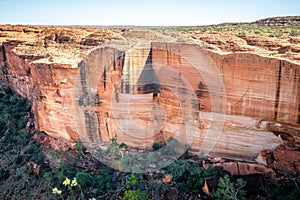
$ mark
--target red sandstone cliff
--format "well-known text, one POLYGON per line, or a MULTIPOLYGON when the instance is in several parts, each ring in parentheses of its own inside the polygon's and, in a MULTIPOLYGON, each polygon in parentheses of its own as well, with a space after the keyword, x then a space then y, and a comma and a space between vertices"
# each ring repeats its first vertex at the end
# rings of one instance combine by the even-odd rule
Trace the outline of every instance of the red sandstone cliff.
MULTIPOLYGON (((288 123, 291 128, 290 132, 299 143, 300 105, 300 73, 298 61, 281 58, 259 56, 247 48, 238 53, 225 53, 204 49, 198 45, 185 44, 172 37, 156 35, 151 32, 129 31, 121 34, 117 31, 94 29, 73 29, 15 26, 1 26, 0 71, 0 78, 16 92, 32 102, 36 128, 56 138, 72 141, 79 140, 100 143, 105 143, 117 133, 119 139, 130 145, 148 147, 155 141, 165 140, 176 133, 183 125, 183 114, 189 115, 186 119, 195 118, 198 124, 193 127, 198 133, 190 149, 234 158, 253 159, 262 149, 275 149, 282 141, 270 131, 270 127, 281 129, 277 132, 286 131, 283 126, 288 123), (146 128, 152 119, 149 113, 155 102, 159 101, 167 117, 164 121, 157 121, 157 127, 146 128), (143 88, 143 82, 141 78, 145 72, 157 75, 156 83, 162 83, 159 92, 153 84, 143 88), (128 101, 133 108, 128 113, 139 125, 130 124, 126 127, 120 127, 121 122, 129 122, 122 110, 128 101), (146 135, 149 130, 154 130, 153 135, 141 140, 136 134, 146 135), (181 109, 192 105, 191 112, 184 113, 181 109), (179 90, 192 89, 178 94, 170 87, 179 90), (181 77, 174 83, 171 79, 177 75, 181 77), (169 71, 161 70, 160 65, 168 67, 169 71), (137 45, 141 42, 148 44, 141 48, 137 45), (159 93, 158 100, 154 98, 154 94, 159 93), (147 62, 151 63, 151 67, 147 68, 147 62), (131 90, 126 91, 126 83, 131 90), (202 67, 212 65, 216 68, 202 67), (273 123, 261 123, 269 120, 273 123), (192 99, 196 101, 185 104, 192 99), (128 96, 127 94, 138 95, 140 96, 128 96), (137 65, 140 69, 131 67, 137 65), (222 87, 213 87, 222 84, 222 87), (86 97, 92 94, 92 98, 86 97), (141 74, 136 77, 132 75, 141 74)), ((202 41, 208 41, 205 39, 197 38, 202 41)))

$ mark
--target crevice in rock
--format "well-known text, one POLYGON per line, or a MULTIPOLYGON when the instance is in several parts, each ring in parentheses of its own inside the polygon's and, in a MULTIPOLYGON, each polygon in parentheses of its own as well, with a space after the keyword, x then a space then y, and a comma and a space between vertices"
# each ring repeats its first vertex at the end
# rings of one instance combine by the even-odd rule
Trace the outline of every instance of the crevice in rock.
POLYGON ((84 111, 85 121, 86 127, 86 131, 88 135, 90 141, 93 142, 94 142, 94 136, 93 138, 94 133, 93 128, 94 122, 93 124, 94 120, 94 117, 90 115, 89 111, 85 108, 84 111))
POLYGON ((116 71, 116 52, 114 50, 114 54, 113 65, 113 70, 116 71))
MULTIPOLYGON (((103 84, 104 90, 106 90, 106 84, 107 78, 106 69, 106 65, 104 65, 104 69, 103 76, 104 81, 103 84)), ((115 61, 113 62, 115 63, 115 61)), ((114 64, 114 65, 115 65, 116 64, 114 64)))
POLYGON ((106 113, 106 121, 105 126, 106 124, 106 130, 109 136, 110 134, 109 135, 110 132, 108 126, 108 121, 107 121, 109 116, 107 111, 106 113))
POLYGON ((299 103, 298 110, 298 124, 300 124, 300 105, 299 103))
MULTIPOLYGON (((100 126, 99 125, 97 129, 100 140, 101 142, 102 140, 102 138, 100 126)), ((100 124, 100 121, 99 112, 96 111, 95 113, 96 113, 97 120, 97 124, 101 125, 100 124)))
POLYGON ((8 78, 7 64, 7 60, 5 48, 2 44, 1 46, 1 50, 2 52, 4 65, 2 67, 1 65, 1 70, 3 73, 6 81, 9 81, 8 78))
POLYGON ((275 104, 275 111, 274 120, 276 120, 278 116, 278 109, 280 97, 280 93, 281 81, 282 65, 282 60, 280 60, 279 63, 278 75, 277 86, 276 95, 275 99, 276 97, 275 104))
MULTIPOLYGON (((125 52, 124 55, 122 56, 124 56, 122 60, 121 67, 122 65, 122 76, 123 74, 123 69, 125 62, 125 52)), ((122 78, 121 83, 121 93, 122 93, 126 92, 124 90, 124 83, 122 78)))
POLYGON ((86 81, 87 79, 86 65, 83 63, 80 67, 80 78, 82 89, 82 96, 79 98, 80 100, 79 104, 83 104, 82 105, 84 112, 85 124, 86 132, 88 136, 90 141, 94 142, 94 136, 93 138, 94 133, 94 129, 91 127, 94 127, 95 121, 95 117, 91 116, 94 114, 92 112, 91 114, 88 108, 92 103, 88 93, 86 81))

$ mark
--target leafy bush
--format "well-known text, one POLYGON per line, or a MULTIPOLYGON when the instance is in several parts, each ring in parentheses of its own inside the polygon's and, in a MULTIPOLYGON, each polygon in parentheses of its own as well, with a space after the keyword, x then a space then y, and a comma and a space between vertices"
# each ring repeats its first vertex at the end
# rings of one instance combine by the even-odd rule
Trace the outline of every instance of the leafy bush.
POLYGON ((254 33, 257 34, 261 35, 263 33, 259 30, 255 30, 254 33))
POLYGON ((39 175, 40 171, 39 168, 44 162, 44 156, 40 149, 39 145, 30 137, 30 133, 25 128, 30 113, 31 105, 19 96, 15 94, 8 88, 0 88, 0 164, 0 199, 50 199, 51 193, 47 192, 47 184, 39 175), (33 170, 33 166, 37 166, 36 170, 33 170))
POLYGON ((299 199, 300 195, 300 186, 292 186, 284 184, 282 184, 278 187, 273 189, 271 193, 272 199, 277 200, 283 200, 281 199, 288 200, 292 200, 299 199))
POLYGON ((168 194, 170 190, 170 186, 169 185, 165 183, 160 180, 149 180, 147 186, 147 193, 152 195, 153 199, 165 199, 165 198, 168 194))
POLYGON ((113 182, 113 178, 114 170, 110 168, 100 169, 97 175, 94 173, 88 173, 82 170, 67 162, 61 162, 58 171, 52 171, 50 170, 44 173, 43 176, 48 183, 52 191, 55 187, 56 188, 62 191, 60 195, 65 198, 75 197, 78 198, 78 195, 87 197, 90 194, 98 195, 102 195, 113 189, 117 184, 113 182), (75 187, 71 187, 72 190, 70 190, 70 187, 65 188, 63 183, 66 179, 71 177, 75 178, 75 179, 78 184, 78 188, 75 191, 75 187), (76 194, 71 192, 79 191, 80 188, 80 193, 76 194))
POLYGON ((241 32, 237 32, 239 33, 235 36, 239 37, 243 37, 247 34, 243 31, 241 32))
POLYGON ((79 153, 77 154, 83 154, 83 145, 81 141, 76 141, 76 144, 75 144, 77 152, 79 153))
POLYGON ((296 29, 292 30, 291 30, 289 34, 291 36, 296 36, 300 35, 300 32, 298 28, 298 30, 296 29))
POLYGON ((167 167, 167 171, 169 171, 173 176, 174 181, 178 183, 179 189, 183 190, 183 191, 188 192, 195 191, 193 190, 199 191, 201 187, 202 187, 204 182, 204 178, 215 175, 216 173, 212 168, 206 169, 203 167, 195 163, 190 163, 184 160, 177 160, 177 161, 171 164, 167 167))
POLYGON ((156 143, 153 143, 152 148, 154 150, 158 150, 162 148, 164 146, 162 144, 158 143, 154 142, 156 143))
POLYGON ((133 174, 131 174, 128 181, 126 183, 126 187, 128 188, 132 188, 136 186, 138 182, 138 181, 137 177, 133 174))
POLYGON ((123 148, 124 147, 123 142, 120 146, 117 142, 116 136, 111 139, 111 142, 108 148, 108 157, 109 155, 110 159, 115 160, 119 160, 122 156, 121 152, 121 148, 123 148))
POLYGON ((146 200, 148 196, 147 194, 140 191, 140 189, 136 189, 138 190, 126 190, 124 193, 123 200, 146 200))
POLYGON ((81 184, 81 187, 88 187, 94 185, 94 179, 95 178, 91 177, 91 175, 83 171, 79 171, 75 174, 77 175, 75 176, 77 181, 80 186, 81 184))
POLYGON ((40 145, 36 143, 31 144, 26 150, 25 159, 25 160, 30 161, 34 161, 39 164, 42 164, 44 160, 44 155, 42 151, 40 149, 40 145))
POLYGON ((126 187, 127 189, 124 193, 123 200, 140 200, 147 199, 148 195, 146 193, 142 192, 141 192, 140 188, 136 188, 136 187, 141 184, 138 184, 139 179, 137 178, 135 174, 130 174, 130 176, 126 183, 126 187))
POLYGON ((95 182, 94 188, 96 188, 93 191, 96 195, 103 194, 107 191, 112 189, 114 184, 113 185, 112 177, 114 173, 114 170, 111 168, 107 167, 107 168, 99 170, 99 175, 96 177, 95 182))
POLYGON ((216 191, 212 194, 212 197, 217 199, 218 200, 245 200, 246 191, 242 189, 246 185, 246 181, 245 181, 242 179, 241 178, 236 180, 236 182, 232 182, 227 174, 225 176, 220 178, 218 182, 218 187, 216 191))

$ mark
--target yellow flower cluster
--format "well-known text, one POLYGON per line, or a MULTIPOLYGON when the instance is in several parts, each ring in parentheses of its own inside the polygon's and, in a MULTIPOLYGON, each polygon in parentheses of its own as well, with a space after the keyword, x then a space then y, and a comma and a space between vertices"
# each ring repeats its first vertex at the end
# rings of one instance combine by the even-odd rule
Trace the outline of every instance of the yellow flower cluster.
POLYGON ((60 190, 56 187, 54 189, 53 187, 52 193, 56 194, 61 195, 62 191, 60 190))
POLYGON ((64 186, 70 185, 70 181, 71 182, 69 178, 66 178, 63 183, 63 185, 66 185, 64 186))
MULTIPOLYGON (((63 185, 66 186, 71 185, 69 186, 74 187, 78 185, 77 180, 75 177, 72 179, 72 181, 68 178, 67 178, 63 181, 63 185)), ((61 195, 62 191, 60 190, 56 187, 52 189, 52 193, 56 194, 61 195)))
POLYGON ((78 184, 76 178, 73 178, 72 182, 71 183, 72 188, 73 186, 77 186, 78 184))
POLYGON ((68 185, 72 186, 70 187, 77 186, 78 185, 77 180, 75 177, 72 179, 72 181, 68 178, 65 179, 63 183, 63 185, 67 186, 68 185))

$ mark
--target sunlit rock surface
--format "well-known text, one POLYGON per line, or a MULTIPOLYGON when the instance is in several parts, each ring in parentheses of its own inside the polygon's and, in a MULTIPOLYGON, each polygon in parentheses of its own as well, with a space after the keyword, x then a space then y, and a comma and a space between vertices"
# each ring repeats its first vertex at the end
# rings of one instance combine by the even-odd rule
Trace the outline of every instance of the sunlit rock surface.
POLYGON ((298 62, 279 58, 263 57, 252 52, 228 53, 208 50, 190 38, 176 33, 164 33, 144 30, 128 30, 124 32, 96 29, 62 29, 35 27, 1 27, 1 37, 2 45, 0 51, 1 79, 15 91, 32 102, 36 128, 56 138, 72 141, 79 140, 105 146, 116 134, 119 141, 137 147, 150 148, 153 142, 165 142, 171 135, 181 142, 191 145, 191 150, 202 155, 209 155, 246 160, 254 160, 259 152, 266 149, 274 149, 282 142, 281 138, 272 133, 269 124, 278 123, 279 127, 288 124, 296 130, 300 122, 300 71, 298 62))

